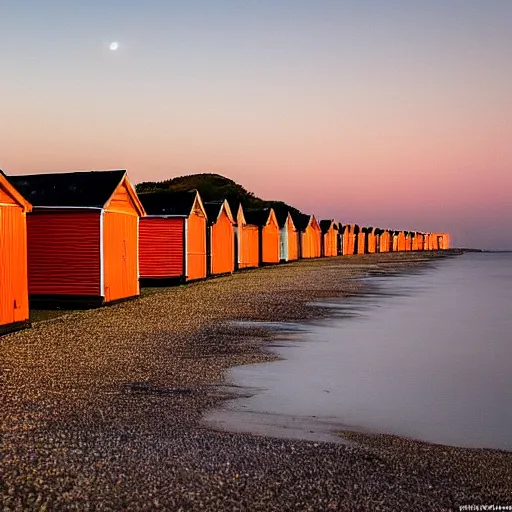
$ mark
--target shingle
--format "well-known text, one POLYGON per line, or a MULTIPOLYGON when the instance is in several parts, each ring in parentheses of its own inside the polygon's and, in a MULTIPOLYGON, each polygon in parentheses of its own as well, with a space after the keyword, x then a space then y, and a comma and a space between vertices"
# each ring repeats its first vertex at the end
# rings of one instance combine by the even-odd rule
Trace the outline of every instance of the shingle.
POLYGON ((264 226, 267 224, 270 214, 270 209, 266 208, 264 209, 250 209, 245 211, 244 214, 247 224, 250 224, 260 226, 264 226))
POLYGON ((126 174, 126 170, 113 170, 111 171, 95 171, 60 173, 5 176, 9 181, 33 206, 84 207, 103 207, 110 198, 126 174))
POLYGON ((148 215, 190 215, 197 195, 197 191, 178 192, 162 190, 160 191, 139 194, 139 197, 148 215))

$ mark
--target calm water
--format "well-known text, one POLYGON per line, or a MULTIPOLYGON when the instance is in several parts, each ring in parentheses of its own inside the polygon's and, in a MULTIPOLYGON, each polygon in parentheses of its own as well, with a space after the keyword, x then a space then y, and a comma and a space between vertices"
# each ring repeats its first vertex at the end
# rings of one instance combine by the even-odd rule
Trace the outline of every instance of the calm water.
POLYGON ((451 445, 512 449, 512 254, 467 254, 440 261, 422 271, 407 275, 367 278, 371 294, 331 305, 351 314, 346 318, 334 318, 321 324, 308 325, 293 334, 293 342, 283 342, 271 348, 285 359, 276 362, 234 368, 228 376, 232 384, 245 387, 253 395, 227 402, 221 410, 211 412, 206 418, 207 423, 230 430, 318 440, 336 440, 331 431, 341 428, 390 433, 451 445))

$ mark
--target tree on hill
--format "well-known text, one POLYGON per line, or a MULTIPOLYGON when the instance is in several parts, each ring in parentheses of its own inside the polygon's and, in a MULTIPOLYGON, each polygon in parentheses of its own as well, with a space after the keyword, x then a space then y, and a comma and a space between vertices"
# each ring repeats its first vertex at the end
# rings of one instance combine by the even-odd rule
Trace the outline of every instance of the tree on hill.
POLYGON ((210 201, 226 199, 230 202, 238 203, 242 203, 245 208, 264 208, 268 207, 277 208, 294 212, 300 212, 295 208, 281 201, 266 201, 256 196, 232 180, 218 174, 204 173, 178 177, 159 182, 143 182, 136 185, 137 193, 141 194, 151 192, 166 190, 178 192, 187 191, 197 189, 203 201, 210 201))

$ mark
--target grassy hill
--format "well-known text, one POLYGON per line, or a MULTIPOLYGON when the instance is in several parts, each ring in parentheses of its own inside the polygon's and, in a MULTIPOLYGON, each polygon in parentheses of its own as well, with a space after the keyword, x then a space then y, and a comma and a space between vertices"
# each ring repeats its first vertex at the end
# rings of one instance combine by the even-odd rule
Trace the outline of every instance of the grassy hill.
POLYGON ((186 191, 197 189, 204 201, 208 201, 226 199, 229 201, 241 202, 245 208, 259 208, 272 207, 276 209, 288 210, 295 213, 299 213, 299 210, 281 201, 270 201, 264 200, 256 196, 232 180, 218 174, 211 174, 205 173, 182 176, 159 182, 143 182, 136 185, 137 193, 142 194, 146 192, 150 192, 162 190, 179 191, 186 191))

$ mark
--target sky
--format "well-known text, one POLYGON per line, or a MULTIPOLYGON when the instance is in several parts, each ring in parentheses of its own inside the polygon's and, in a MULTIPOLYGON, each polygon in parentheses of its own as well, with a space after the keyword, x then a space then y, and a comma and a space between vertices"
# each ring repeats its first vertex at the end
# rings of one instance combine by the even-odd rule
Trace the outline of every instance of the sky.
POLYGON ((157 181, 191 173, 212 172, 227 176, 262 198, 283 200, 318 217, 385 228, 451 233, 453 246, 512 250, 512 1, 506 0, 165 0, 0 0, 0 166, 8 175, 94 169, 127 169, 132 182, 157 181), (112 41, 120 43, 116 52, 108 48, 112 41))

